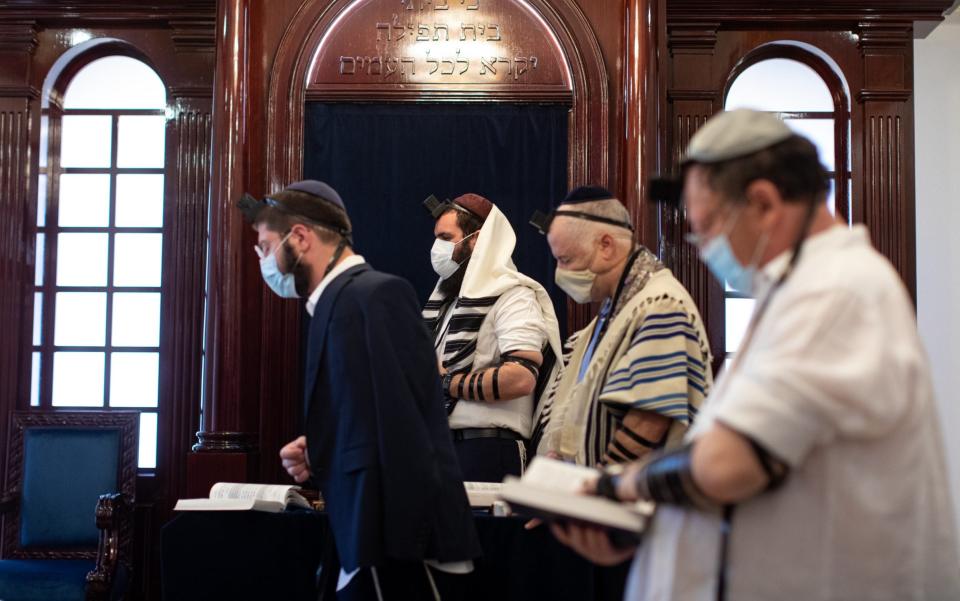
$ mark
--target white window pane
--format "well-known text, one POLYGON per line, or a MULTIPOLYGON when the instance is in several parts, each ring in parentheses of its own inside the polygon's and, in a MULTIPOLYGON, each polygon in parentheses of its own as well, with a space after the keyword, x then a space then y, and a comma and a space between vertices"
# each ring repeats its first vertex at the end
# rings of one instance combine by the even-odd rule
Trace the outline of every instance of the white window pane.
POLYGON ((157 414, 153 413, 141 413, 140 420, 139 437, 140 435, 139 447, 138 468, 156 468, 157 428, 157 414))
POLYGON ((106 174, 62 174, 60 178, 58 225, 62 227, 109 227, 109 212, 110 176, 106 174))
POLYGON ((160 168, 164 167, 165 143, 165 116, 120 116, 119 121, 118 146, 118 167, 160 168))
POLYGON ((43 115, 40 120, 40 135, 39 160, 39 167, 43 168, 47 167, 49 135, 49 116, 43 115))
POLYGON ((111 117, 99 115, 93 116, 85 115, 63 116, 61 138, 61 167, 80 167, 97 168, 110 167, 111 159, 111 117))
POLYGON ((165 87, 155 72, 142 61, 123 56, 108 56, 92 62, 81 70, 73 79, 67 89, 64 98, 64 107, 70 109, 77 108, 100 109, 161 109, 165 107, 166 99, 165 87))
POLYGON ((82 406, 91 407, 103 405, 104 378, 104 352, 54 352, 52 402, 54 406, 82 406))
POLYGON ((54 344, 58 346, 104 346, 106 317, 106 293, 98 292, 57 292, 56 297, 56 303, 54 333, 54 344))
POLYGON ((740 346, 755 305, 755 299, 749 299, 727 298, 725 302, 725 324, 726 352, 736 352, 740 346))
POLYGON ((35 261, 35 286, 42 286, 43 284, 45 261, 45 234, 39 232, 36 236, 35 261))
POLYGON ((96 233, 62 233, 58 235, 57 262, 57 273, 56 282, 58 286, 105 286, 107 278, 108 235, 96 233))
POLYGON ((162 234, 116 234, 115 241, 114 286, 160 286, 161 282, 162 234))
POLYGON ((785 122, 796 132, 810 139, 817 147, 820 160, 829 172, 835 170, 835 136, 834 119, 786 119, 785 122))
POLYGON ((159 353, 128 353, 116 352, 111 355, 110 398, 110 407, 157 407, 158 374, 159 370, 159 353))
POLYGON ((834 111, 835 107, 829 89, 821 77, 811 68, 797 61, 789 59, 768 59, 752 65, 740 74, 731 86, 725 101, 725 109, 748 108, 770 111, 834 111))
POLYGON ((41 367, 41 360, 39 352, 32 352, 32 359, 31 382, 31 390, 30 405, 34 407, 39 406, 40 371, 41 367))
POLYGON ((34 296, 33 329, 33 346, 40 346, 42 338, 42 315, 43 293, 36 292, 34 296))
POLYGON ((152 347, 159 346, 160 316, 160 293, 115 293, 113 297, 112 320, 112 346, 125 346, 152 347))
POLYGON ((45 227, 47 207, 47 174, 40 174, 38 180, 38 188, 37 217, 37 227, 45 227))
POLYGON ((161 227, 163 223, 163 198, 164 176, 160 174, 117 175, 116 215, 115 222, 116 227, 161 227))

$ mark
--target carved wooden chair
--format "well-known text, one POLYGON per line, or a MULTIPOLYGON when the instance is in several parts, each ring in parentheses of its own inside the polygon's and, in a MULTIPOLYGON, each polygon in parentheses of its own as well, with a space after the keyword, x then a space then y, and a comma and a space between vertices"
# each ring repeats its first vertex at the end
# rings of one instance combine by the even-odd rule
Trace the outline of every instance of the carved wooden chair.
POLYGON ((121 598, 130 574, 129 560, 133 533, 132 509, 136 478, 139 418, 137 412, 101 412, 87 411, 43 413, 17 411, 11 416, 7 466, 7 482, 0 504, 3 520, 2 559, 0 563, 0 599, 7 601, 109 600, 121 598))

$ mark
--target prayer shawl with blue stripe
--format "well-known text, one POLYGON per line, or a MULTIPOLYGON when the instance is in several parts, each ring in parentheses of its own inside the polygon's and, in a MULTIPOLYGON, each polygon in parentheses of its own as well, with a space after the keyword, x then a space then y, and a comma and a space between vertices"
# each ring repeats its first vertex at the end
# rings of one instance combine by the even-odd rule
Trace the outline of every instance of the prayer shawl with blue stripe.
POLYGON ((542 433, 537 454, 553 452, 584 465, 595 466, 605 460, 607 449, 628 410, 639 409, 655 412, 673 419, 665 444, 669 447, 679 443, 704 400, 712 383, 711 358, 707 336, 697 308, 683 285, 644 248, 632 267, 606 331, 598 343, 582 381, 576 381, 596 320, 572 336, 566 345, 563 370, 548 390, 537 427, 542 433))

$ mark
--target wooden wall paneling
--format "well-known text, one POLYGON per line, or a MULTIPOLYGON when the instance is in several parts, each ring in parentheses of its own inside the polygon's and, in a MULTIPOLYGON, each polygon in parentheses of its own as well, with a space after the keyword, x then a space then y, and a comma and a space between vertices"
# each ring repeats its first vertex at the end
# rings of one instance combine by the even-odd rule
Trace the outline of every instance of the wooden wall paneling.
POLYGON ((39 90, 30 84, 30 66, 37 43, 35 22, 29 21, 0 23, 0 331, 5 333, 0 339, 0 440, 5 446, 9 439, 8 420, 11 411, 29 405, 30 384, 33 296, 32 291, 35 238, 29 234, 36 217, 34 198, 38 175, 34 167, 38 148, 39 90))
MULTIPOLYGON (((718 86, 717 47, 719 25, 713 21, 692 22, 684 28, 667 26, 667 47, 670 59, 666 88, 667 112, 665 132, 669 147, 664 158, 665 171, 677 172, 684 151, 693 135, 713 114, 722 109, 722 93, 718 86)), ((699 259, 697 249, 686 242, 684 236, 689 231, 681 207, 663 207, 661 214, 661 254, 664 261, 689 291, 704 320, 714 358, 713 371, 718 371, 725 357, 725 332, 723 327, 724 303, 723 289, 699 259)))
POLYGON ((914 162, 912 49, 913 33, 911 23, 863 23, 860 27, 860 47, 863 63, 864 87, 858 92, 858 100, 863 105, 862 168, 862 218, 869 230, 874 244, 893 264, 904 280, 913 298, 916 294, 915 267, 915 213, 914 162))
POLYGON ((169 418, 160 424, 170 442, 162 464, 171 468, 168 475, 170 495, 165 505, 169 507, 186 489, 185 459, 191 448, 193 435, 199 428, 202 381, 201 356, 203 345, 205 262, 207 239, 207 213, 209 206, 212 88, 173 88, 170 102, 175 117, 168 124, 168 154, 175 162, 175 168, 167 181, 168 196, 174 200, 168 204, 167 220, 169 230, 166 256, 170 265, 171 289, 181 291, 170 299, 163 319, 178 325, 171 330, 166 362, 161 366, 164 381, 168 382, 170 397, 167 406, 169 418))

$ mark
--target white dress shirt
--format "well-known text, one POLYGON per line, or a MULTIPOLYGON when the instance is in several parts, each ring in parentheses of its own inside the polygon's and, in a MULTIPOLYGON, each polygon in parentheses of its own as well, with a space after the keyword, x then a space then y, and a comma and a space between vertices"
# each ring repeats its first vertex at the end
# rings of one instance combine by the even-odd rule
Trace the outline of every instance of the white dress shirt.
MULTIPOLYGON (((871 246, 866 228, 837 226, 807 240, 795 271, 773 297, 738 365, 722 375, 687 437, 693 441, 719 422, 753 439, 792 468, 781 488, 757 496, 736 506, 729 543, 727 598, 747 601, 777 599, 883 601, 960 599, 960 567, 941 438, 926 355, 918 338, 912 301, 892 265, 871 246)), ((721 539, 720 515, 661 504, 634 562, 626 599, 714 600, 721 539)), ((764 274, 771 282, 787 267, 789 252, 768 264, 764 274)))
POLYGON ((309 315, 312 317, 317 303, 324 290, 336 277, 351 268, 365 263, 364 257, 356 254, 345 258, 329 272, 314 289, 306 301, 306 309, 309 315))

